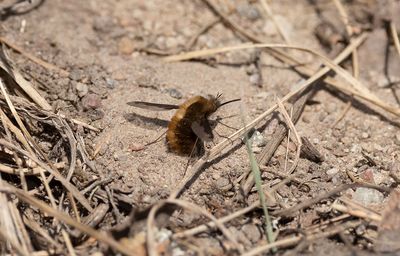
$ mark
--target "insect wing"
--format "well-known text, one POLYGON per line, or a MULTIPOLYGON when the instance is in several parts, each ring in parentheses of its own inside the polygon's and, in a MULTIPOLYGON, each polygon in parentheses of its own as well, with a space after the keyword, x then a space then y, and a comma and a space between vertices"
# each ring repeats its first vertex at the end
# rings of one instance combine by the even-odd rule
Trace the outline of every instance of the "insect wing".
POLYGON ((178 109, 179 107, 178 105, 164 104, 155 103, 139 101, 131 101, 133 102, 128 102, 127 104, 134 107, 150 110, 157 111, 164 111, 174 109, 178 109))
POLYGON ((191 128, 192 130, 196 135, 198 137, 202 140, 207 142, 212 141, 214 136, 213 135, 211 127, 207 119, 205 118, 204 118, 200 120, 192 123, 191 128))

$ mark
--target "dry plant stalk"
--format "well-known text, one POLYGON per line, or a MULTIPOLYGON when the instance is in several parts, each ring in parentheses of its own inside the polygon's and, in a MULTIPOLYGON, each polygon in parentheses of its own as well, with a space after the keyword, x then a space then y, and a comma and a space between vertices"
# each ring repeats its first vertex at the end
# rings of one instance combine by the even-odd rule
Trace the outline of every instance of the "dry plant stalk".
POLYGON ((166 204, 174 204, 179 206, 188 210, 194 211, 212 220, 215 224, 226 237, 232 244, 236 250, 243 253, 243 247, 236 240, 232 233, 217 219, 206 210, 200 207, 195 204, 185 201, 176 199, 166 199, 168 200, 161 201, 154 205, 150 211, 147 220, 147 246, 148 252, 150 256, 157 256, 158 254, 156 248, 156 244, 154 238, 155 237, 154 232, 154 221, 156 212, 163 206, 166 204))
POLYGON ((20 199, 25 202, 37 208, 60 221, 64 222, 69 225, 89 235, 119 251, 127 255, 133 255, 133 253, 125 247, 111 237, 103 233, 83 224, 76 221, 69 216, 64 213, 57 210, 51 207, 45 203, 35 198, 24 191, 16 188, 8 184, 1 180, 0 192, 12 194, 16 195, 20 199))
POLYGON ((277 98, 277 102, 279 109, 281 113, 284 117, 286 122, 290 129, 294 134, 296 139, 297 146, 296 153, 296 157, 291 167, 287 173, 288 174, 292 174, 295 169, 297 166, 298 160, 300 159, 300 155, 302 143, 301 139, 290 117, 282 103, 279 98, 277 98))
MULTIPOLYGON (((206 162, 215 157, 224 150, 228 150, 232 147, 231 142, 239 138, 277 109, 279 105, 275 104, 263 113, 242 128, 233 133, 229 137, 218 144, 209 151, 207 155, 198 160, 190 169, 176 190, 172 192, 169 198, 176 198, 182 191, 190 180, 194 177, 197 172, 206 162)), ((217 49, 193 52, 176 56, 170 56, 164 60, 171 61, 186 60, 194 57, 195 54, 200 56, 232 50, 236 50, 250 47, 253 45, 246 44, 234 47, 228 47, 217 49)), ((305 90, 305 89, 324 75, 329 72, 330 68, 328 67, 324 67, 309 78, 300 85, 293 91, 284 96, 281 101, 286 102, 294 96, 305 90)), ((333 63, 338 63, 348 55, 365 40, 365 34, 355 40, 339 54, 333 63)), ((330 60, 331 66, 335 66, 335 64, 331 64, 330 60)))
POLYGON ((20 47, 11 42, 7 39, 3 37, 0 37, 0 42, 4 43, 5 44, 9 47, 18 52, 33 62, 49 70, 55 71, 65 76, 69 76, 69 72, 60 68, 37 57, 27 52, 20 47))
POLYGON ((272 11, 272 10, 267 2, 267 0, 260 0, 261 4, 269 17, 271 18, 280 35, 285 42, 285 43, 289 44, 290 42, 288 35, 286 33, 282 27, 276 19, 272 11))

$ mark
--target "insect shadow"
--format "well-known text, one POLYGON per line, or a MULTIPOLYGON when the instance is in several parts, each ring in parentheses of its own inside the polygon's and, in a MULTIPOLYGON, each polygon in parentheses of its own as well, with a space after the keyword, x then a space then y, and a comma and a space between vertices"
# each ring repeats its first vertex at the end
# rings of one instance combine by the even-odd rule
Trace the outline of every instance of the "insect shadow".
POLYGON ((164 127, 164 128, 168 127, 168 122, 170 121, 157 118, 149 117, 145 116, 135 113, 128 113, 123 115, 126 120, 131 123, 135 124, 136 126, 144 128, 153 130, 157 130, 157 127, 164 127))

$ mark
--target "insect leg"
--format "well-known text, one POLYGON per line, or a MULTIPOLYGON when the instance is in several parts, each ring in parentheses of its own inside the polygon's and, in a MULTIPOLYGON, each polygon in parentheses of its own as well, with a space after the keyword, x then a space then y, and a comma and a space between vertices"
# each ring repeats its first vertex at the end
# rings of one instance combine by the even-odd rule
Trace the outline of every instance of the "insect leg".
POLYGON ((165 135, 167 131, 164 131, 161 135, 154 140, 146 144, 145 143, 145 147, 146 147, 155 143, 156 143, 165 135))

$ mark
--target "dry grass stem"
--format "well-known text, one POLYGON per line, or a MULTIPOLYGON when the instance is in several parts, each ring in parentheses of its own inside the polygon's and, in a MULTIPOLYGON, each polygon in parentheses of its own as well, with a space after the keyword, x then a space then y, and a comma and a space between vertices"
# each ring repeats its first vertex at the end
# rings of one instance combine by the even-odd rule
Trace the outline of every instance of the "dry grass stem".
POLYGON ((38 92, 32 85, 29 81, 28 81, 14 68, 12 66, 9 62, 2 45, 0 47, 0 68, 7 72, 10 76, 16 83, 32 100, 34 102, 43 109, 51 111, 52 109, 50 105, 48 103, 38 92))
POLYGON ((49 70, 58 72, 63 75, 66 76, 70 75, 69 74, 69 72, 62 69, 52 64, 42 60, 31 54, 27 52, 20 47, 11 42, 7 39, 3 37, 0 37, 0 41, 17 52, 21 54, 33 62, 49 70))
POLYGON ((18 231, 18 235, 20 239, 23 249, 30 252, 34 251, 30 237, 27 231, 22 219, 19 211, 18 211, 16 203, 10 200, 11 201, 8 201, 10 211, 11 211, 16 229, 18 231))
MULTIPOLYGON (((351 38, 353 36, 353 30, 349 22, 349 19, 344 7, 341 2, 340 0, 333 0, 334 3, 340 15, 340 17, 345 26, 347 35, 351 38)), ((357 49, 355 49, 352 54, 353 73, 354 77, 358 79, 359 75, 359 65, 357 49)), ((350 39, 350 40, 351 41, 353 39, 350 39)))
POLYGON ((296 139, 297 148, 296 151, 296 156, 294 161, 291 167, 287 173, 288 174, 292 174, 295 169, 297 166, 298 161, 300 158, 301 147, 302 145, 301 139, 290 117, 282 103, 278 97, 277 100, 278 107, 286 122, 286 123, 290 129, 293 133, 296 139))
MULTIPOLYGON (((179 238, 196 235, 196 234, 207 231, 208 229, 217 227, 213 221, 211 221, 206 224, 200 225, 196 227, 180 232, 174 234, 173 237, 175 238, 179 238)), ((254 203, 233 213, 223 217, 218 220, 220 223, 224 223, 228 222, 257 208, 260 206, 260 202, 261 201, 257 200, 254 203)))
POLYGON ((22 131, 24 138, 27 141, 23 144, 27 146, 26 150, 28 150, 30 154, 33 154, 33 151, 28 141, 32 142, 33 139, 27 130, 21 119, 18 114, 13 104, 12 103, 10 98, 7 93, 2 79, 0 77, 0 88, 3 95, 6 101, 8 106, 14 117, 14 118, 22 131))
POLYGON ((76 254, 73 246, 69 236, 67 232, 65 230, 61 230, 62 234, 63 237, 68 251, 70 256, 76 256, 76 254))
POLYGON ((272 11, 272 10, 267 2, 267 0, 260 0, 261 4, 263 8, 267 14, 271 19, 277 29, 277 30, 279 34, 285 42, 285 43, 289 44, 290 42, 288 35, 286 33, 280 25, 278 21, 276 19, 272 11))
POLYGON ((343 197, 338 200, 339 201, 340 201, 344 204, 340 204, 339 202, 335 202, 332 206, 333 209, 346 213, 350 215, 355 216, 366 219, 373 220, 378 222, 382 221, 382 216, 378 213, 362 205, 344 197, 343 197))
MULTIPOLYGON (((350 84, 352 85, 354 90, 370 98, 375 101, 382 101, 373 94, 364 86, 356 79, 352 76, 345 70, 335 63, 328 58, 317 52, 313 50, 299 46, 276 44, 255 44, 251 45, 245 44, 243 45, 234 46, 228 47, 224 47, 217 49, 212 49, 196 51, 174 56, 166 57, 165 60, 168 61, 179 61, 206 56, 213 55, 219 53, 227 52, 237 50, 259 48, 280 48, 295 49, 309 53, 319 57, 327 68, 333 70, 350 84)), ((394 113, 400 116, 400 108, 392 107, 394 113)), ((297 89, 295 95, 298 91, 297 89)))
POLYGON ((23 216, 23 221, 26 226, 34 232, 39 235, 43 238, 49 243, 49 247, 53 246, 57 250, 61 251, 62 249, 62 248, 61 244, 58 244, 48 233, 48 231, 44 230, 39 224, 32 220, 27 218, 26 216, 23 216))
MULTIPOLYGON (((178 186, 171 194, 169 198, 176 198, 182 191, 186 186, 186 185, 196 174, 208 160, 218 155, 221 151, 226 150, 232 147, 231 142, 241 137, 260 122, 277 109, 278 105, 276 104, 271 107, 252 121, 246 125, 229 136, 229 137, 218 144, 209 151, 208 154, 200 159, 189 169, 188 173, 181 182, 178 186)), ((283 97, 281 101, 285 102, 304 90, 311 84, 320 78, 324 75, 329 72, 330 69, 327 67, 322 68, 308 79, 298 86, 297 89, 289 93, 283 97)), ((335 58, 335 62, 338 63, 344 59, 357 47, 365 40, 365 35, 361 36, 355 40, 347 47, 335 58)), ((242 45, 243 47, 247 47, 249 45, 242 45)))
POLYGON ((344 118, 346 114, 350 109, 352 105, 351 101, 348 101, 344 109, 334 122, 331 127, 332 128, 336 127, 337 124, 344 118))
POLYGON ((191 38, 188 42, 185 47, 187 50, 191 49, 196 42, 199 36, 206 32, 215 25, 219 23, 221 20, 221 18, 220 17, 216 17, 207 23, 194 35, 191 38))
POLYGON ((0 240, 1 240, 5 241, 11 245, 11 246, 19 255, 28 256, 30 255, 29 252, 25 251, 21 246, 21 245, 16 242, 18 241, 16 241, 9 236, 9 234, 2 229, 0 229, 0 240))
MULTIPOLYGON (((374 97, 372 99, 369 95, 365 95, 349 88, 336 80, 328 77, 324 81, 329 84, 333 86, 337 89, 350 96, 354 95, 371 103, 387 111, 396 115, 399 115, 399 110, 391 106, 384 101, 378 100, 374 97)), ((212 11, 222 18, 225 23, 232 28, 232 29, 251 41, 257 43, 262 43, 266 41, 250 33, 246 29, 242 27, 225 14, 218 9, 217 6, 210 1, 204 0, 207 4, 211 7, 212 11)), ((285 62, 289 64, 292 60, 295 64, 299 64, 302 62, 297 61, 292 57, 288 56, 287 54, 276 49, 266 49, 270 54, 285 62)), ((295 69, 301 71, 301 73, 312 76, 315 72, 304 66, 305 67, 299 66, 301 67, 295 67, 295 69)), ((362 35, 356 39, 352 40, 349 45, 355 44, 359 40, 366 35, 362 35)), ((351 50, 353 51, 356 47, 351 50)))
POLYGON ((289 238, 279 240, 271 244, 269 244, 257 247, 246 253, 242 254, 244 256, 249 256, 258 255, 264 252, 271 250, 271 249, 276 247, 278 248, 282 248, 290 246, 297 244, 304 239, 304 241, 310 242, 319 239, 326 237, 329 237, 344 231, 350 228, 358 227, 361 223, 358 221, 352 221, 354 222, 349 222, 342 225, 337 226, 333 226, 333 227, 324 232, 320 232, 316 234, 307 236, 306 237, 300 236, 296 236, 289 238))
POLYGON ((393 39, 394 44, 397 51, 399 55, 400 58, 400 42, 396 27, 395 23, 392 20, 389 25, 390 27, 390 32, 393 39))
POLYGON ((18 152, 19 153, 24 155, 35 162, 41 167, 51 174, 58 180, 62 183, 65 188, 72 193, 77 200, 89 211, 92 211, 93 209, 90 205, 89 201, 81 194, 79 190, 65 179, 58 171, 51 168, 46 164, 39 160, 36 156, 32 155, 25 151, 20 149, 14 145, 2 139, 0 139, 0 145, 2 145, 12 150, 14 150, 18 152))
POLYGON ((185 201, 177 199, 168 199, 159 202, 155 205, 151 209, 147 219, 147 246, 148 252, 150 256, 154 256, 159 255, 157 251, 156 246, 154 231, 155 227, 154 222, 155 216, 157 212, 160 208, 166 204, 174 204, 178 206, 187 210, 193 211, 208 218, 214 222, 215 224, 225 236, 232 244, 235 249, 241 252, 243 251, 242 245, 238 244, 238 243, 232 233, 223 225, 221 221, 215 218, 214 216, 204 209, 200 207, 195 204, 185 201))
POLYGON ((0 190, 3 192, 13 194, 23 201, 37 208, 58 220, 63 222, 87 234, 108 245, 116 250, 121 252, 127 255, 133 255, 133 253, 129 250, 116 241, 111 237, 88 226, 82 224, 73 219, 69 216, 57 210, 42 202, 30 195, 26 192, 22 190, 16 188, 2 181, 0 190))
POLYGON ((280 210, 273 212, 272 211, 272 215, 281 216, 289 216, 295 213, 300 210, 308 207, 322 200, 336 195, 348 189, 353 188, 362 187, 373 188, 382 191, 389 192, 390 190, 391 189, 370 184, 350 183, 352 184, 345 184, 335 188, 329 191, 319 195, 311 199, 302 202, 289 208, 280 210))
POLYGON ((336 203, 332 205, 332 208, 338 211, 349 214, 350 215, 358 217, 369 220, 373 220, 378 222, 382 220, 382 217, 378 215, 373 215, 369 214, 364 211, 357 209, 353 209, 347 206, 340 204, 336 203))

